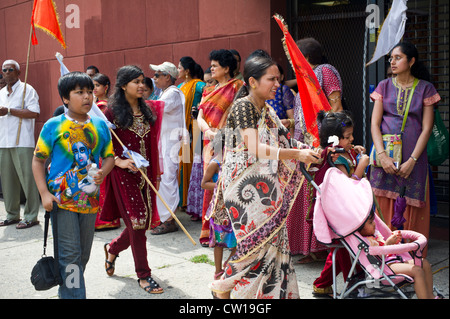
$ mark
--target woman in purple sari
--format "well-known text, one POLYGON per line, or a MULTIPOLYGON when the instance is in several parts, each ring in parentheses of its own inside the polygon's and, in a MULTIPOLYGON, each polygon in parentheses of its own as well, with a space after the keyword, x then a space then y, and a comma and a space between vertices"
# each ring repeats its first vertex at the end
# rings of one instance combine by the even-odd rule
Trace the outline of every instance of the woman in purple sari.
POLYGON ((402 228, 416 231, 429 237, 430 212, 427 151, 426 146, 432 130, 434 118, 434 105, 441 99, 433 85, 428 80, 430 75, 418 58, 418 51, 413 44, 401 42, 391 52, 390 62, 394 77, 381 81, 371 97, 375 102, 372 116, 371 129, 374 146, 382 167, 371 166, 370 173, 370 181, 386 223, 392 228, 391 221, 394 211, 394 203, 399 194, 402 187, 406 187, 405 195, 407 206, 404 214, 405 222, 402 228), (412 97, 402 141, 402 162, 396 167, 393 159, 385 153, 381 134, 396 134, 400 133, 407 102, 412 93, 412 97), (419 81, 414 90, 412 83, 419 81))

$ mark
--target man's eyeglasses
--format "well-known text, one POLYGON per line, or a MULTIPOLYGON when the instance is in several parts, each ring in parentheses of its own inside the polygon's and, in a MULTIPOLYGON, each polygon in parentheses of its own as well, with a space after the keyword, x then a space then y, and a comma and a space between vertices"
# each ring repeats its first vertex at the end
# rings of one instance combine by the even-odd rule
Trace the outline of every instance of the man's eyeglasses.
POLYGON ((388 59, 388 62, 391 63, 395 60, 397 62, 403 58, 404 57, 398 56, 394 56, 396 57, 392 57, 388 59))
POLYGON ((159 78, 161 76, 165 76, 168 74, 162 73, 155 73, 154 76, 155 78, 159 78))
POLYGON ((13 68, 4 68, 2 69, 3 73, 7 73, 9 70, 9 72, 13 72, 16 70, 13 68))

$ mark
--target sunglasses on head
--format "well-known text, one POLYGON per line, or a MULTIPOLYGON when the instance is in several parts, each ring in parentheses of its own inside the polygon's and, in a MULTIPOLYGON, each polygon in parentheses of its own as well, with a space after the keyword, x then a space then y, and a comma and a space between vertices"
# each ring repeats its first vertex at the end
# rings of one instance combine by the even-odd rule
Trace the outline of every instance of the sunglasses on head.
POLYGON ((13 68, 4 68, 2 69, 3 73, 7 73, 9 70, 9 72, 13 72, 16 70, 13 68))

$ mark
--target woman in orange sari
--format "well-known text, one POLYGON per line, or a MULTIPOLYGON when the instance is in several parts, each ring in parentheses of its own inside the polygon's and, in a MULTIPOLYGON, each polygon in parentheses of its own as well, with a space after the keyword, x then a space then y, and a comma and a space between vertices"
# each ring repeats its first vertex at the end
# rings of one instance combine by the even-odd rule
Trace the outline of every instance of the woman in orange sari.
MULTIPOLYGON (((196 142, 193 138, 199 135, 198 132, 198 126, 194 124, 194 119, 191 113, 193 108, 197 107, 201 100, 205 83, 201 80, 203 77, 203 69, 190 57, 186 56, 181 58, 178 66, 179 78, 184 81, 177 87, 185 94, 185 118, 186 128, 190 137, 189 149, 188 154, 182 154, 182 162, 180 162, 179 178, 180 184, 180 206, 184 208, 187 206, 188 198, 188 193, 192 168, 193 166, 193 152, 196 142)), ((181 152, 187 150, 185 144, 181 152)))
MULTIPOLYGON (((237 62, 234 56, 229 50, 222 49, 212 51, 209 56, 211 63, 211 74, 213 78, 217 80, 218 84, 214 87, 206 89, 199 107, 199 111, 197 119, 199 127, 204 136, 203 149, 204 169, 208 166, 212 156, 212 152, 208 146, 209 142, 213 140, 218 131, 225 126, 228 113, 230 107, 238 90, 242 87, 244 81, 234 78, 234 72, 237 66, 237 62)), ((205 220, 205 214, 211 200, 213 193, 211 190, 205 190, 203 201, 202 218, 202 229, 200 237, 200 243, 207 248, 209 241, 209 221, 205 220)))

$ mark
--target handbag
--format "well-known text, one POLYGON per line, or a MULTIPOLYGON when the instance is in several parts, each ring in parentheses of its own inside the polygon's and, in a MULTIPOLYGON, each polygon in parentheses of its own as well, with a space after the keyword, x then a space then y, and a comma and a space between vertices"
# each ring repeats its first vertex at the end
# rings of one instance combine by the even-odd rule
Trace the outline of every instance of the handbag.
POLYGON ((427 148, 428 162, 433 166, 438 166, 442 164, 449 156, 449 133, 440 115, 438 108, 435 108, 434 125, 429 140, 427 144, 427 148))
MULTIPOLYGON (((411 93, 410 93, 404 115, 400 134, 383 134, 382 139, 385 151, 388 156, 394 159, 394 163, 397 163, 397 168, 402 162, 402 139, 410 106, 415 89, 419 81, 418 79, 415 79, 414 82, 411 93)), ((381 162, 377 153, 376 149, 373 144, 370 154, 370 165, 377 167, 382 167, 381 162)))
MULTIPOLYGON (((43 253, 42 257, 36 264, 33 268, 31 274, 31 282, 37 291, 47 290, 58 285, 62 285, 62 278, 59 271, 58 257, 57 236, 57 232, 54 233, 54 253, 55 257, 47 256, 46 254, 47 240, 50 216, 50 212, 46 211, 45 216, 44 238, 43 253)), ((54 216, 53 221, 55 231, 57 228, 57 205, 54 201, 52 211, 54 216)))

